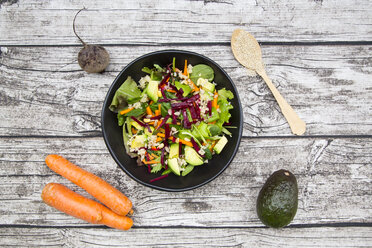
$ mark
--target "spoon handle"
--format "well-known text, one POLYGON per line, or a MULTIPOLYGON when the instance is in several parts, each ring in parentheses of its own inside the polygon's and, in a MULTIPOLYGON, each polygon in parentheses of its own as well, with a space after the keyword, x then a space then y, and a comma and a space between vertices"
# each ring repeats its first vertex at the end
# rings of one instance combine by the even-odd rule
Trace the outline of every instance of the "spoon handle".
POLYGON ((288 103, 282 96, 277 89, 273 84, 271 80, 267 75, 264 69, 260 70, 257 70, 257 72, 264 80, 274 96, 280 107, 282 112, 288 123, 293 133, 297 135, 303 135, 306 129, 306 123, 297 115, 293 109, 288 103))

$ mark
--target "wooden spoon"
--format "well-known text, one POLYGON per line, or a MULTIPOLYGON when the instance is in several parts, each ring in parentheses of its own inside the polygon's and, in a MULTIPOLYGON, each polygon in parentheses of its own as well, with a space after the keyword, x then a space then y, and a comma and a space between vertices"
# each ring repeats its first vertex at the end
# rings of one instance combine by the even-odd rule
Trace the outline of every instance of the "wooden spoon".
POLYGON ((231 43, 232 51, 235 57, 241 64, 249 69, 253 70, 262 77, 271 91, 279 105, 284 116, 286 118, 293 133, 297 135, 301 135, 305 133, 306 127, 306 123, 297 115, 293 109, 282 96, 267 75, 264 68, 262 57, 261 49, 256 39, 249 33, 245 31, 240 29, 236 29, 232 34, 231 43))

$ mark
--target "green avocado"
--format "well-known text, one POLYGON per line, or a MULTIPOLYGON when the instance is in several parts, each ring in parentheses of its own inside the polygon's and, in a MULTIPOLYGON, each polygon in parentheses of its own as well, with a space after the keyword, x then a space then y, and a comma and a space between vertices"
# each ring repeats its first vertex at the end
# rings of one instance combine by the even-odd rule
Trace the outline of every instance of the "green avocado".
POLYGON ((273 173, 267 180, 259 193, 256 207, 258 216, 261 221, 267 226, 275 228, 280 228, 285 226, 289 224, 293 219, 296 213, 298 204, 298 192, 297 181, 294 175, 290 172, 286 170, 281 169, 273 173))

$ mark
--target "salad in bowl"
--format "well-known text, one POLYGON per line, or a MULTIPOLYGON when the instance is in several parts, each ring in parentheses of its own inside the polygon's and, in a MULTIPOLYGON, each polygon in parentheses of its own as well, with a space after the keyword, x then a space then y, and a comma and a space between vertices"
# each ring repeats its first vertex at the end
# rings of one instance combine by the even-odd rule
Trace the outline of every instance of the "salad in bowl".
POLYGON ((230 101, 235 98, 233 92, 224 88, 219 87, 218 82, 214 82, 214 70, 207 64, 189 64, 186 58, 182 69, 176 67, 176 57, 167 64, 163 65, 154 64, 150 67, 143 67, 142 71, 147 75, 141 77, 137 82, 129 75, 116 91, 109 107, 112 112, 117 113, 118 126, 122 127, 123 143, 126 153, 131 157, 136 159, 138 165, 147 167, 148 173, 160 174, 150 182, 167 177, 171 172, 177 176, 186 176, 197 166, 203 166, 216 154, 222 153, 232 134, 229 130, 237 127, 231 125, 230 120, 231 115, 230 110, 234 108, 230 101))

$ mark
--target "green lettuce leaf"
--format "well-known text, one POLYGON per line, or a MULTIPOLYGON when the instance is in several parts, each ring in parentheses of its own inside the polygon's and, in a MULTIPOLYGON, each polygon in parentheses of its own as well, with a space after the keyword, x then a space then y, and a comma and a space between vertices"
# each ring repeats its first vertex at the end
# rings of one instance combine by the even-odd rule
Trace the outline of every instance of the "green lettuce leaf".
POLYGON ((222 126, 225 122, 229 122, 231 115, 229 112, 230 109, 233 109, 233 106, 225 99, 220 99, 222 100, 218 100, 218 104, 220 109, 220 117, 216 124, 217 125, 221 127, 222 130, 222 126))
POLYGON ((109 107, 110 110, 114 112, 119 112, 124 109, 128 106, 128 101, 130 101, 140 97, 141 96, 141 92, 137 85, 137 83, 129 76, 116 92, 111 103, 109 107))
POLYGON ((211 83, 214 77, 214 73, 213 69, 209 66, 204 64, 197 64, 199 65, 195 65, 192 69, 192 73, 189 74, 191 80, 192 80, 195 84, 199 78, 207 79, 211 83))
POLYGON ((218 90, 218 95, 220 99, 233 99, 234 97, 233 93, 229 90, 227 90, 224 88, 220 90, 218 90))

